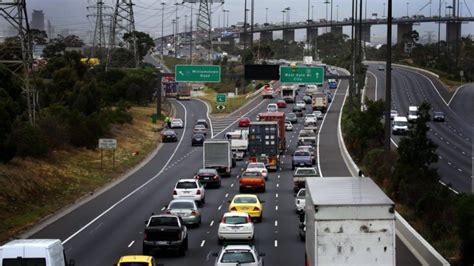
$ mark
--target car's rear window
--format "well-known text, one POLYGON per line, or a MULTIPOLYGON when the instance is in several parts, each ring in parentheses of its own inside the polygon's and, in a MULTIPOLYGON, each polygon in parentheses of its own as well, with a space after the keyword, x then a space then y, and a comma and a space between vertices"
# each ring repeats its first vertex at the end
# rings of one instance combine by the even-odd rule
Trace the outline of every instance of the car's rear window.
POLYGON ((200 169, 198 172, 198 174, 217 174, 217 171, 214 169, 200 169))
POLYGON ((197 186, 196 182, 178 182, 178 185, 177 183, 176 188, 181 189, 188 189, 197 188, 197 186))
POLYGON ((194 206, 193 202, 188 202, 180 201, 178 202, 173 202, 169 205, 169 209, 194 209, 195 206, 194 206))
POLYGON ((120 263, 119 266, 146 266, 150 265, 146 262, 123 262, 125 263, 120 263))
POLYGON ((310 153, 305 151, 296 151, 294 154, 294 156, 310 156, 310 153))
POLYGON ((260 172, 244 172, 242 175, 242 177, 257 177, 261 176, 260 172))
POLYGON ((236 199, 235 197, 234 203, 240 203, 238 204, 245 203, 257 203, 257 199, 253 197, 237 197, 236 199))
POLYGON ((248 164, 247 168, 265 168, 264 164, 251 163, 249 164, 248 164))
POLYGON ((175 217, 156 217, 151 219, 149 226, 153 227, 154 226, 178 226, 178 219, 175 217))
POLYGON ((247 263, 251 263, 255 262, 255 260, 252 253, 251 252, 242 250, 242 251, 229 251, 224 253, 221 260, 222 263, 240 263, 238 264, 247 263))
POLYGON ((224 222, 227 224, 243 224, 247 223, 247 221, 246 217, 238 216, 228 216, 224 218, 224 222))
POLYGON ((318 173, 313 169, 298 169, 296 173, 296 174, 301 175, 313 175, 318 173))

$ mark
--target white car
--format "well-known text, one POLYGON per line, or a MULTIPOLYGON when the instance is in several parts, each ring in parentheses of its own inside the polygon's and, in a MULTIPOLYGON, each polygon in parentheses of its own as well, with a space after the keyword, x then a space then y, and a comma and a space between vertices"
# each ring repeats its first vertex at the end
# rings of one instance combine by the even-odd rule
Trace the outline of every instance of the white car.
POLYGON ((217 257, 214 266, 233 266, 237 265, 254 266, 263 266, 263 259, 262 257, 266 255, 262 253, 258 253, 254 246, 248 245, 228 245, 223 247, 219 253, 213 253, 213 256, 217 257))
POLYGON ((299 100, 296 102, 296 106, 300 107, 304 110, 306 106, 306 104, 303 100, 299 100))
POLYGON ((315 114, 307 114, 304 119, 304 125, 307 126, 305 125, 309 125, 313 124, 311 125, 317 124, 317 118, 315 114))
POLYGON ((265 163, 257 162, 253 163, 249 163, 247 166, 246 171, 259 171, 265 179, 266 181, 268 178, 268 171, 265 165, 265 163))
POLYGON ((198 180, 192 179, 180 179, 176 184, 173 193, 173 199, 191 199, 202 204, 206 203, 205 202, 205 190, 203 186, 198 180))
POLYGON ((318 120, 322 120, 323 118, 323 113, 320 111, 314 111, 313 113, 317 118, 318 120))
POLYGON ((278 112, 278 108, 277 104, 273 103, 271 103, 267 105, 267 112, 278 112))
POLYGON ((401 134, 399 135, 403 134, 403 135, 407 134, 409 130, 408 127, 408 121, 406 117, 402 116, 396 116, 393 121, 392 124, 392 132, 394 135, 401 134))
POLYGON ((303 188, 301 189, 300 189, 296 195, 295 200, 296 212, 299 213, 303 212, 305 207, 305 189, 303 188))
POLYGON ((223 216, 219 225, 218 230, 218 241, 220 245, 225 241, 230 240, 253 241, 254 237, 254 226, 249 215, 243 212, 226 212, 223 216))
POLYGON ((391 120, 394 120, 395 117, 399 115, 398 114, 397 110, 392 109, 390 112, 390 116, 391 120))
POLYGON ((411 122, 416 122, 416 121, 418 118, 418 107, 416 106, 409 106, 408 117, 408 122, 413 123, 411 122))
POLYGON ((173 118, 171 122, 171 128, 183 128, 184 126, 183 120, 179 118, 173 118))
POLYGON ((291 131, 293 130, 293 126, 291 122, 290 121, 286 121, 285 124, 285 130, 287 131, 291 131))

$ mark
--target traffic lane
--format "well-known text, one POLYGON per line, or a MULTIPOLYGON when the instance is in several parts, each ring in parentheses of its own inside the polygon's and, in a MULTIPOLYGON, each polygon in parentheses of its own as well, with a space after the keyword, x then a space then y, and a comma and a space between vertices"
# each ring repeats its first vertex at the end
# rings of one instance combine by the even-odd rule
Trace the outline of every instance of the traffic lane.
POLYGON ((449 103, 449 105, 454 112, 460 117, 469 125, 474 126, 474 116, 472 115, 474 112, 474 105, 472 104, 474 101, 474 83, 469 83, 471 84, 466 84, 459 88, 449 103))
MULTIPOLYGON (((178 146, 178 142, 174 143, 163 143, 157 154, 153 156, 148 163, 137 169, 137 171, 105 191, 60 217, 57 220, 53 221, 40 230, 31 235, 30 238, 57 238, 62 240, 66 240, 72 235, 90 222, 132 191, 147 181, 159 171, 167 162, 169 158, 169 154, 172 154, 178 146)), ((179 116, 184 116, 184 109, 180 106, 176 104, 176 111, 179 116)))

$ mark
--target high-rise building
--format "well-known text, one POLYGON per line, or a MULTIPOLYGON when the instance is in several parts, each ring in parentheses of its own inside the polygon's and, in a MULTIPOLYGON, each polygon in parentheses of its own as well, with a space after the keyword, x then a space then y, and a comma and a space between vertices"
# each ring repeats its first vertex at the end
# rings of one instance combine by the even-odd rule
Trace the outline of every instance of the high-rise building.
POLYGON ((41 30, 43 31, 45 28, 44 18, 44 14, 42 10, 33 10, 32 16, 31 27, 31 28, 41 30))
POLYGON ((47 23, 47 34, 49 39, 51 39, 55 38, 55 30, 54 25, 53 27, 50 21, 51 20, 48 20, 47 23))

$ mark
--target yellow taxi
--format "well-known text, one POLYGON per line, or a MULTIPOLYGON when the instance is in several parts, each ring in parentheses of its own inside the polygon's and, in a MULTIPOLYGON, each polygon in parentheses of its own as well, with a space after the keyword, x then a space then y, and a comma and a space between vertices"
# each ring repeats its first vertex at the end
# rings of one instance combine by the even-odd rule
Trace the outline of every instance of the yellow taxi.
POLYGON ((118 266, 158 266, 158 265, 155 260, 152 256, 136 255, 129 255, 127 256, 122 256, 119 260, 117 264, 114 265, 118 266))
POLYGON ((252 194, 236 194, 230 202, 229 211, 233 211, 242 212, 248 213, 251 218, 255 218, 257 221, 261 222, 263 214, 263 205, 264 201, 257 196, 252 194))

